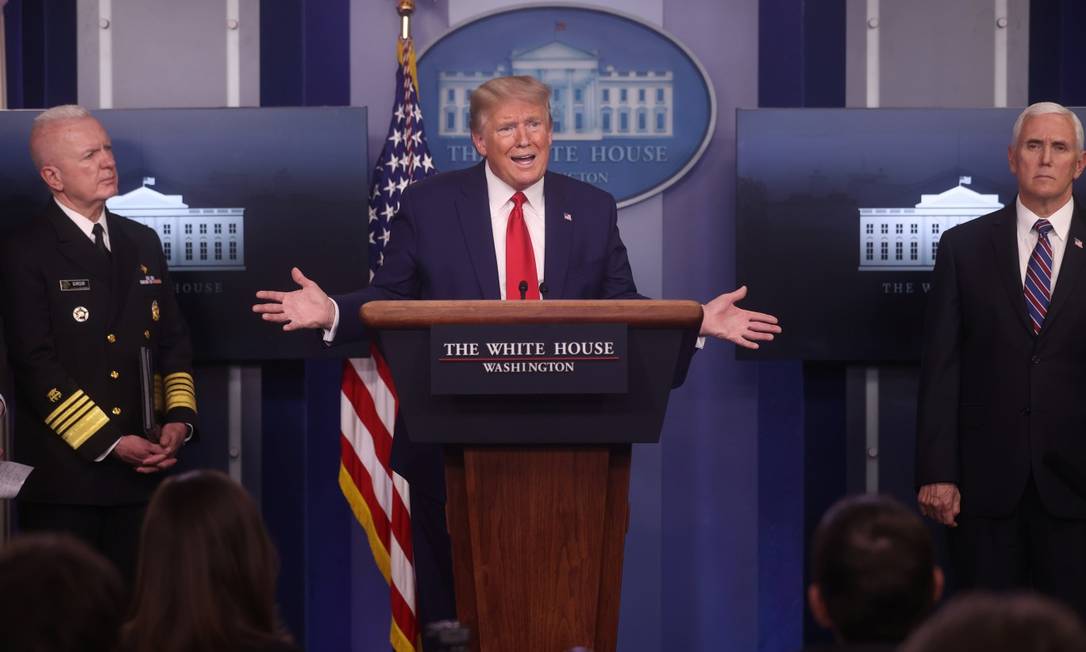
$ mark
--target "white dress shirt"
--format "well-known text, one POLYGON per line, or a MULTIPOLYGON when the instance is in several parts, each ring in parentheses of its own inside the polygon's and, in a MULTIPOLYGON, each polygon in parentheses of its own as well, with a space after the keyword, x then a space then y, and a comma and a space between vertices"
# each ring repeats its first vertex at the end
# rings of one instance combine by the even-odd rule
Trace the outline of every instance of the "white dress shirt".
MULTIPOLYGON (((1074 208, 1074 199, 1069 199, 1062 207, 1046 219, 1052 224, 1053 228, 1048 237, 1052 250, 1052 261, 1051 286, 1050 290, 1054 291, 1067 243, 1067 239, 1074 208)), ((1018 251, 1021 277, 1024 286, 1028 263, 1038 239, 1038 234, 1033 228, 1036 221, 1041 218, 1027 208, 1017 198, 1016 202, 1018 251)))
MULTIPOLYGON (((487 183, 488 195, 501 299, 506 300, 506 234, 510 213, 514 206, 512 198, 516 190, 495 175, 488 164, 484 166, 487 183)), ((522 191, 528 200, 522 206, 524 218, 532 244, 538 283, 544 283, 545 224, 544 177, 522 191)))
POLYGON ((94 224, 101 224, 104 232, 103 236, 106 248, 111 251, 111 247, 107 220, 105 218, 105 211, 104 206, 98 217, 97 221, 93 221, 61 203, 61 201, 54 199, 58 206, 85 235, 89 238, 91 242, 95 241, 93 230, 94 224))

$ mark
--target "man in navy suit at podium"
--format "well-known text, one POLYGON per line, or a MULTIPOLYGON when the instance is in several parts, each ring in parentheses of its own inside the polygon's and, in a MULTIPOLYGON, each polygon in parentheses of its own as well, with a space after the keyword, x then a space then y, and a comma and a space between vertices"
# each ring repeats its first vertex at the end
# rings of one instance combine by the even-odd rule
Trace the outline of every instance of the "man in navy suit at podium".
MULTIPOLYGON (((300 289, 291 292, 261 291, 256 296, 265 302, 252 307, 265 320, 283 324, 284 331, 319 327, 330 344, 359 339, 365 334, 357 312, 367 301, 404 299, 515 300, 564 299, 640 299, 619 232, 615 198, 596 187, 547 170, 552 134, 549 87, 532 77, 520 76, 491 79, 471 93, 470 120, 473 144, 485 161, 471 168, 439 174, 411 185, 403 194, 382 265, 367 288, 331 298, 296 268, 291 272, 300 289)), ((455 616, 449 546, 444 524, 444 478, 441 453, 437 447, 410 446, 406 437, 395 436, 392 464, 410 482, 420 624, 455 616), (438 577, 427 577, 431 563, 438 577), (424 559, 431 552, 437 563, 424 559)), ((781 331, 774 316, 741 309, 735 304, 746 296, 745 286, 706 303, 701 332, 752 349, 781 331)))

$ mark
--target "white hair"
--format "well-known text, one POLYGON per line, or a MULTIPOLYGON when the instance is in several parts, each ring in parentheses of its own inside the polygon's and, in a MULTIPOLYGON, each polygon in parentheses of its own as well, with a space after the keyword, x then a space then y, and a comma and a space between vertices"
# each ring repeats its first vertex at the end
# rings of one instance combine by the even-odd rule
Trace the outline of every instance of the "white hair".
POLYGON ((1019 115, 1014 124, 1012 134, 1012 146, 1017 146, 1022 127, 1027 118, 1050 114, 1056 114, 1070 118, 1073 124, 1075 133, 1075 152, 1082 152, 1084 147, 1084 131, 1082 123, 1076 114, 1060 104, 1053 102, 1038 102, 1029 106, 1019 115))
POLYGON ((79 105, 70 104, 66 105, 59 105, 48 109, 39 114, 34 121, 34 127, 51 122, 65 120, 72 120, 86 118, 91 116, 90 112, 85 108, 79 105))
POLYGON ((82 106, 69 104, 56 106, 48 109, 36 116, 32 125, 30 139, 30 153, 36 168, 41 169, 45 163, 42 157, 42 153, 36 145, 43 131, 57 122, 93 118, 90 112, 82 106))

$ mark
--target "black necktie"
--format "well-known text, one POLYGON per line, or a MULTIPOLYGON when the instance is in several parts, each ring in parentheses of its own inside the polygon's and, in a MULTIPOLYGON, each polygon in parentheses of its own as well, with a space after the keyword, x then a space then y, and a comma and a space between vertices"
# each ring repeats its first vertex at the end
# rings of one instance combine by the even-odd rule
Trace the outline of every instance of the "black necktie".
POLYGON ((108 259, 110 255, 109 249, 106 246, 104 238, 104 227, 99 223, 95 223, 92 229, 95 239, 94 243, 99 252, 108 259))

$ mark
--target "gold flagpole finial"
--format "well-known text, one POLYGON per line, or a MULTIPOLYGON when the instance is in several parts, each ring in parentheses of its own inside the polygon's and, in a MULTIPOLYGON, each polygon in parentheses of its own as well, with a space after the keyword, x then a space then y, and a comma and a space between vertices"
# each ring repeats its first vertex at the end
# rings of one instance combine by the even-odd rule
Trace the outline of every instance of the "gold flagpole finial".
POLYGON ((400 38, 407 41, 410 37, 410 22, 411 16, 415 10, 415 0, 397 0, 397 11, 401 18, 401 31, 400 38))

